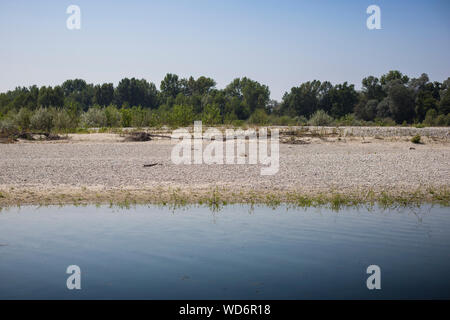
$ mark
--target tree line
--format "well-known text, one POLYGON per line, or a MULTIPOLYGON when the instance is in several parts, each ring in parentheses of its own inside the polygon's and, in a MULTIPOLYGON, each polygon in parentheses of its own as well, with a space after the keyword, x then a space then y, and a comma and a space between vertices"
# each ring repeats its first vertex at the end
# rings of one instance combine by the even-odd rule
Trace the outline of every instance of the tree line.
POLYGON ((362 80, 362 90, 356 90, 354 85, 346 82, 334 85, 328 81, 321 82, 317 80, 305 82, 285 93, 281 101, 271 100, 268 86, 245 77, 235 79, 223 89, 216 88, 216 82, 211 78, 202 76, 198 78, 181 78, 174 74, 167 74, 158 87, 144 79, 123 78, 116 87, 112 83, 90 84, 81 79, 68 80, 60 85, 39 87, 35 86, 17 88, 0 94, 0 119, 2 128, 49 130, 55 129, 60 130, 82 127, 134 127, 169 125, 174 126, 190 125, 195 120, 201 120, 210 125, 228 124, 241 125, 245 123, 265 125, 329 125, 333 124, 354 125, 393 125, 397 124, 450 125, 450 78, 442 82, 431 82, 426 73, 417 78, 410 78, 399 71, 390 71, 380 77, 368 76, 362 80))

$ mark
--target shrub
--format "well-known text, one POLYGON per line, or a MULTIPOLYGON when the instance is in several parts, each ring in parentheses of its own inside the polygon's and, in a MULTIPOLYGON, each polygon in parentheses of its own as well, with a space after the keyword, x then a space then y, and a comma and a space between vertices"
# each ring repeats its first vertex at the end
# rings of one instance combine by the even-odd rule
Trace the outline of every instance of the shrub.
POLYGON ((233 112, 225 113, 224 118, 224 123, 227 124, 233 124, 234 121, 238 120, 238 119, 234 111, 231 111, 233 112))
POLYGON ((263 109, 256 109, 251 115, 248 121, 251 124, 261 125, 265 125, 268 124, 269 118, 266 113, 263 109))
POLYGON ((270 118, 270 123, 277 124, 275 125, 287 126, 293 124, 295 121, 288 116, 282 116, 278 117, 272 116, 270 118))
POLYGON ((19 131, 17 126, 14 122, 13 120, 9 119, 5 118, 7 119, 0 120, 0 132, 2 136, 9 136, 18 134, 19 131))
POLYGON ((435 121, 435 125, 440 126, 444 126, 448 125, 448 114, 446 117, 444 114, 440 114, 439 117, 438 115, 435 121))
POLYGON ((37 130, 46 132, 50 132, 53 126, 53 116, 52 111, 46 108, 40 108, 35 111, 30 120, 30 122, 31 128, 37 130))
POLYGON ((375 119, 375 125, 380 126, 396 126, 396 122, 391 118, 387 117, 382 119, 378 118, 375 119))
POLYGON ((424 124, 427 126, 431 126, 435 125, 435 123, 437 116, 437 111, 434 109, 429 109, 426 114, 423 123, 424 124))
POLYGON ((131 127, 132 114, 131 109, 130 109, 126 107, 122 107, 120 110, 121 119, 121 123, 122 127, 131 127))
POLYGON ((107 119, 105 114, 104 111, 99 108, 95 107, 94 107, 92 108, 91 108, 81 115, 81 125, 87 128, 98 127, 105 127, 107 123, 107 119))
POLYGON ((160 110, 159 109, 157 110, 148 110, 146 116, 147 118, 148 116, 148 124, 146 124, 150 127, 153 127, 158 128, 162 127, 164 118, 162 115, 160 110))
POLYGON ((30 129, 30 123, 32 115, 32 113, 28 108, 24 108, 22 107, 19 111, 14 118, 14 121, 16 125, 20 128, 21 131, 30 129))
POLYGON ((347 126, 361 126, 363 123, 363 121, 357 120, 354 115, 355 114, 347 114, 336 121, 338 125, 347 126))
POLYGON ((69 114, 66 110, 57 110, 54 114, 53 118, 53 122, 55 129, 62 131, 67 131, 71 129, 75 129, 77 125, 77 123, 73 121, 73 120, 69 114))
POLYGON ((303 126, 308 124, 308 121, 306 117, 302 115, 303 116, 298 116, 294 118, 295 123, 296 125, 300 125, 303 126))
POLYGON ((322 110, 317 110, 310 118, 308 124, 314 126, 326 126, 332 124, 334 119, 330 116, 324 111, 322 110))
POLYGON ((115 106, 111 105, 104 109, 104 111, 106 119, 106 126, 111 127, 119 127, 121 124, 121 118, 122 120, 121 114, 117 108, 115 106))
POLYGON ((130 123, 132 127, 144 127, 148 126, 150 122, 151 112, 149 109, 144 109, 136 106, 131 109, 131 119, 130 123))
POLYGON ((421 143, 421 136, 419 135, 414 136, 411 140, 411 142, 417 144, 421 143))
POLYGON ((187 126, 193 124, 194 118, 193 106, 179 105, 174 105, 174 106, 170 112, 169 111, 168 121, 170 125, 175 127, 178 126, 187 126))
POLYGON ((236 119, 238 120, 234 120, 231 122, 232 126, 237 127, 243 127, 245 123, 245 122, 246 121, 242 120, 236 119))
POLYGON ((202 122, 206 125, 216 125, 222 123, 222 118, 220 114, 220 110, 217 104, 209 104, 207 105, 206 105, 202 114, 202 122))

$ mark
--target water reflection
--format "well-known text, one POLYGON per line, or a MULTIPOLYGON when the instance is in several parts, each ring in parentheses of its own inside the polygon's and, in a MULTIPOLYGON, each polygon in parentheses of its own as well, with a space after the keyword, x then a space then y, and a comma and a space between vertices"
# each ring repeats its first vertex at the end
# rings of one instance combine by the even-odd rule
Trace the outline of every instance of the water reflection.
POLYGON ((337 211, 324 208, 294 208, 282 205, 276 207, 233 205, 212 211, 207 207, 196 206, 176 208, 149 206, 132 206, 128 208, 102 206, 26 207, 5 209, 0 214, 0 298, 52 298, 73 299, 84 298, 191 299, 277 299, 326 298, 450 298, 450 215, 448 208, 427 206, 408 208, 383 209, 376 207, 347 208, 337 211), (373 264, 379 265, 382 273, 382 290, 369 291, 366 286, 366 267, 373 264), (82 273, 82 289, 70 291, 66 288, 66 267, 74 264, 80 266, 82 273))

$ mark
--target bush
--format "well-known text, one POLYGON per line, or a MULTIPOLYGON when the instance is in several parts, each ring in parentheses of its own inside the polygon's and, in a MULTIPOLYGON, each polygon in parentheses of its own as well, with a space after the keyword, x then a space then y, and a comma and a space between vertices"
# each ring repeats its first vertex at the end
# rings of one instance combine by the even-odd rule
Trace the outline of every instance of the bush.
POLYGON ((40 131, 49 132, 50 132, 53 126, 53 116, 52 111, 46 108, 40 108, 35 111, 30 120, 30 125, 32 129, 40 131))
POLYGON ((234 111, 233 111, 229 113, 225 113, 224 118, 224 123, 227 124, 233 124, 233 121, 239 120, 238 119, 234 111))
POLYGON ((188 126, 192 124, 193 124, 194 118, 193 106, 179 105, 174 105, 168 116, 168 121, 170 125, 175 127, 180 126, 188 126))
POLYGON ((357 120, 354 115, 355 114, 347 114, 336 121, 338 125, 347 126, 360 126, 362 125, 364 121, 357 120))
POLYGON ((75 129, 77 125, 77 123, 73 121, 73 120, 69 114, 66 110, 58 110, 54 113, 53 120, 54 128, 60 131, 67 131, 71 129, 75 129))
POLYGON ((317 110, 310 118, 308 122, 309 125, 316 126, 324 126, 331 125, 333 122, 335 120, 324 111, 322 110, 317 110))
POLYGON ((429 109, 426 114, 425 117, 424 121, 423 119, 423 124, 427 126, 431 126, 435 125, 435 121, 437 117, 437 111, 434 109, 429 109))
POLYGON ((446 116, 442 114, 438 115, 435 121, 435 125, 440 126, 445 126, 449 125, 448 122, 449 115, 446 116))
POLYGON ((380 126, 396 126, 396 122, 391 118, 387 117, 382 119, 378 118, 375 119, 375 125, 380 126))
POLYGON ((266 113, 263 109, 256 109, 251 115, 248 121, 250 124, 261 125, 267 125, 269 121, 269 118, 266 113))
POLYGON ((82 126, 87 128, 100 127, 105 127, 107 124, 107 119, 105 114, 104 111, 99 108, 94 107, 92 108, 91 108, 81 115, 81 122, 82 126))
POLYGON ((282 116, 278 117, 274 116, 271 116, 270 119, 270 123, 283 126, 288 126, 294 123, 295 121, 288 116, 282 116))
POLYGON ((157 110, 148 110, 146 114, 146 116, 148 119, 148 124, 146 124, 150 127, 160 128, 164 124, 163 121, 164 117, 162 115, 160 110, 159 109, 157 110))
POLYGON ((298 125, 304 126, 308 124, 308 121, 306 117, 302 115, 303 116, 298 116, 294 118, 295 124, 298 125))
POLYGON ((19 111, 14 118, 15 125, 16 124, 19 128, 21 131, 30 129, 30 124, 31 118, 33 114, 32 113, 28 108, 24 108, 22 107, 19 111))
POLYGON ((121 122, 122 127, 131 127, 132 115, 131 109, 124 107, 120 108, 121 122))
POLYGON ((243 127, 245 123, 245 122, 246 121, 242 120, 236 119, 238 120, 234 120, 231 122, 232 126, 237 127, 243 127))
POLYGON ((111 127, 119 127, 121 124, 121 118, 122 120, 121 114, 117 108, 115 106, 111 105, 104 109, 104 111, 106 119, 106 126, 111 127))
POLYGON ((222 123, 222 118, 220 114, 220 110, 217 104, 209 104, 207 105, 206 105, 202 114, 202 122, 206 125, 216 125, 222 123))
POLYGON ((0 134, 3 136, 9 136, 18 134, 19 130, 17 126, 14 122, 13 120, 9 119, 2 119, 4 120, 0 120, 0 134))
POLYGON ((411 142, 417 144, 421 143, 421 136, 419 135, 414 136, 411 140, 411 142))
POLYGON ((140 107, 133 107, 131 110, 131 126, 136 128, 149 126, 149 124, 151 121, 151 110, 147 109, 144 109, 140 107))

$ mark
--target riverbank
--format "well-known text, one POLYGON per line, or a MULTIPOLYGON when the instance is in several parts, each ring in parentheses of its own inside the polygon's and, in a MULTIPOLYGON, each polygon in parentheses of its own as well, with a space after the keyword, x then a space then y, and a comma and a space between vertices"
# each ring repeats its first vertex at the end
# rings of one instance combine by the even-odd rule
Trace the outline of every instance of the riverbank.
POLYGON ((168 139, 161 138, 145 142, 126 142, 124 135, 103 133, 91 134, 71 134, 66 140, 50 141, 22 141, 12 144, 0 144, 0 206, 35 204, 117 204, 127 205, 135 203, 174 204, 201 203, 214 205, 228 203, 254 203, 275 204, 284 202, 302 205, 340 204, 345 205, 375 202, 391 204, 434 202, 446 205, 450 204, 450 146, 448 128, 425 129, 409 128, 412 132, 383 128, 337 130, 331 128, 305 131, 301 133, 281 135, 279 172, 272 176, 261 176, 260 171, 262 165, 174 165, 170 157, 174 144, 168 139), (423 144, 410 143, 411 134, 421 134, 423 144))

